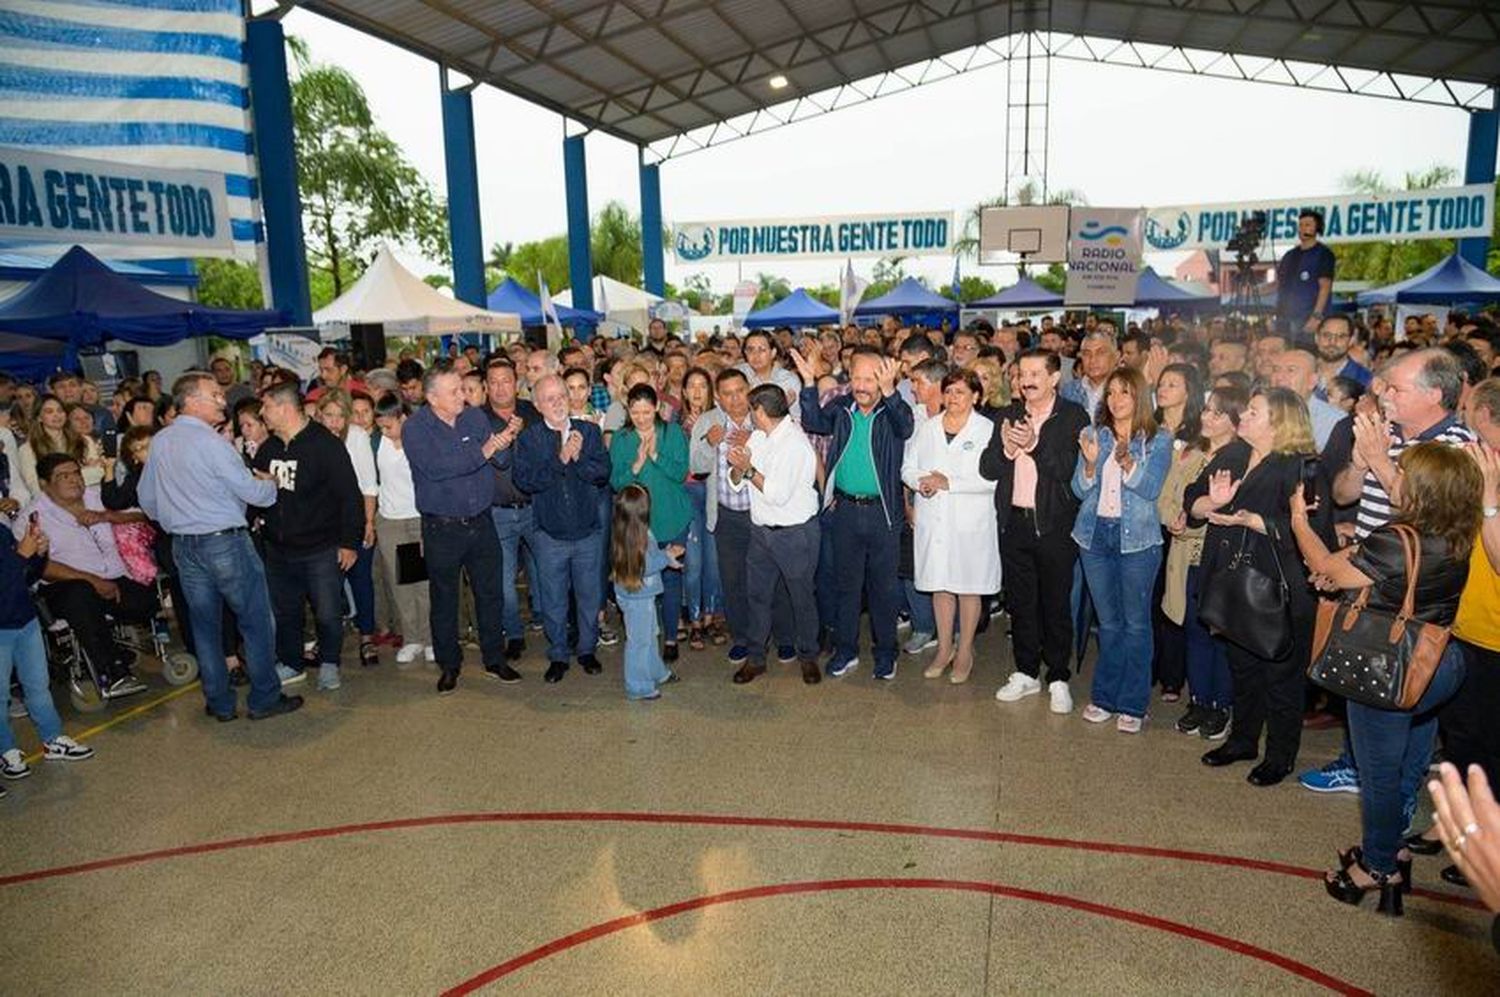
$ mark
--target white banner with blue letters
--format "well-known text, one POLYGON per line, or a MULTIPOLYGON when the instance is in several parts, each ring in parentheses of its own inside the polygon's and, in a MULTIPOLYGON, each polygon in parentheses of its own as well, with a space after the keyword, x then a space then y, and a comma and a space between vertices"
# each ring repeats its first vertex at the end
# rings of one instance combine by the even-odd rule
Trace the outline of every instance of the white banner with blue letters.
POLYGON ((1148 251, 1222 250, 1244 220, 1261 211, 1267 215, 1266 238, 1272 247, 1286 247, 1297 240, 1298 214, 1306 208, 1322 213, 1325 221, 1321 240, 1327 244, 1412 239, 1487 237, 1493 232, 1495 205, 1494 185, 1477 184, 1460 187, 1388 192, 1373 195, 1353 194, 1195 205, 1179 205, 1147 209, 1145 236, 1148 251))
POLYGON ((678 265, 725 262, 810 259, 828 257, 877 256, 884 257, 950 253, 956 236, 953 212, 927 212, 923 213, 871 214, 777 219, 676 222, 671 245, 678 265))
POLYGON ((1141 209, 1098 208, 1083 206, 1070 209, 1067 272, 1064 302, 1066 306, 1085 305, 1131 305, 1135 300, 1142 264, 1142 234, 1145 212, 1141 209))

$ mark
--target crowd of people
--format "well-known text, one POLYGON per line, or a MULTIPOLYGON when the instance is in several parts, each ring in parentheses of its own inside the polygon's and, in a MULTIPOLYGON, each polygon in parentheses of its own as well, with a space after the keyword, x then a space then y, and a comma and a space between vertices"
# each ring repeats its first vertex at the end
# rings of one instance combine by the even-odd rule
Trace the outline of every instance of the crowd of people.
MULTIPOLYGON (((773 662, 795 667, 805 683, 851 678, 867 659, 874 680, 892 681, 905 657, 930 681, 994 680, 1004 705, 1043 694, 1052 713, 1069 714, 1136 736, 1155 703, 1182 703, 1171 728, 1205 740, 1204 766, 1251 762, 1249 784, 1274 786, 1295 772, 1304 725, 1344 724, 1342 756, 1300 777, 1312 791, 1360 793, 1363 834, 1327 878, 1328 893, 1351 904, 1377 891, 1382 910, 1399 913, 1415 855, 1440 852, 1444 827, 1410 827, 1438 736, 1448 761, 1500 775, 1500 482, 1500 332, 1487 316, 1417 319, 1396 336, 1389 319, 1311 313, 1290 326, 1228 319, 1160 318, 1123 330, 1096 314, 948 331, 899 325, 718 334, 684 342, 656 320, 642 339, 462 350, 425 365, 411 354, 366 371, 330 347, 310 384, 286 370, 219 359, 163 388, 160 377, 124 380, 109 398, 72 373, 32 386, 0 378, 0 508, 14 528, 0 544, 0 677, 9 696, 11 672, 51 759, 88 755, 64 735, 47 695, 45 658, 24 579, 40 579, 40 598, 72 627, 114 694, 141 687, 104 620, 150 618, 160 569, 186 646, 198 657, 206 714, 231 722, 244 684, 252 720, 294 711, 304 700, 286 689, 313 676, 320 691, 338 689, 347 660, 374 667, 388 645, 397 667, 435 664, 440 695, 457 689, 468 639, 487 678, 519 683, 531 639, 544 682, 603 671, 596 649, 624 638, 623 691, 632 700, 655 700, 678 676, 681 647, 722 649, 733 684, 755 683, 773 662), (1398 528, 1420 533, 1415 618, 1453 632, 1425 694, 1409 711, 1347 705, 1306 682, 1319 603, 1367 591, 1371 610, 1400 610, 1408 572, 1398 528), (1248 629, 1232 603, 1247 569, 1274 580, 1285 598, 1248 629), (1008 626, 1009 659, 981 660, 976 635, 1008 626), (1098 637, 1088 682, 1074 679, 1090 635, 1098 637), (357 655, 344 654, 346 618, 358 633, 357 655)), ((7 728, 0 776, 28 774, 7 728)), ((1469 822, 1456 848, 1500 831, 1469 822)))

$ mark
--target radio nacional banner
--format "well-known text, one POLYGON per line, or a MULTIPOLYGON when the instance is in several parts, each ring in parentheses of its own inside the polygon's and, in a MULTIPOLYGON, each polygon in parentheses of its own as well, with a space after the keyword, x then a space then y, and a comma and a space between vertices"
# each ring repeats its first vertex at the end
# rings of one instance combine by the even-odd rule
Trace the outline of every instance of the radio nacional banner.
POLYGON ((1067 272, 1064 305, 1129 305, 1134 302, 1142 264, 1143 233, 1145 214, 1143 209, 1123 209, 1077 207, 1070 209, 1067 272))
POLYGON ((227 255, 234 247, 224 174, 137 166, 0 146, 0 240, 27 243, 92 244, 105 243, 159 249, 163 255, 227 255))
POLYGON ((674 225, 672 245, 677 264, 785 260, 861 256, 898 256, 950 253, 956 236, 953 212, 886 214, 750 220, 679 222, 674 225))
POLYGON ((1244 219, 1259 211, 1267 213, 1266 238, 1272 242, 1286 245, 1297 240, 1298 213, 1307 208, 1322 212, 1326 226, 1320 240, 1328 244, 1398 239, 1486 237, 1492 234, 1495 208, 1494 185, 1478 184, 1451 188, 1388 192, 1375 195, 1348 195, 1148 208, 1145 229, 1146 246, 1153 251, 1222 249, 1244 219))

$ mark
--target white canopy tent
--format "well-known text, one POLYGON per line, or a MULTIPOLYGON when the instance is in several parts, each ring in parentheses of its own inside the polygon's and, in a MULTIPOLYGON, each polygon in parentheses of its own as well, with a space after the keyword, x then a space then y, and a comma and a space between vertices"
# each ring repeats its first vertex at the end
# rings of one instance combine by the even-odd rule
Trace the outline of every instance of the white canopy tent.
MULTIPOLYGON (((646 332, 651 317, 650 309, 664 299, 658 296, 603 275, 596 275, 593 279, 593 309, 605 313, 607 320, 621 323, 641 332, 646 332)), ((560 305, 573 306, 571 290, 567 289, 553 295, 553 300, 560 305)))
POLYGON ((350 325, 381 324, 387 337, 433 336, 463 332, 500 333, 521 331, 520 317, 512 313, 492 312, 446 296, 417 277, 398 262, 389 247, 383 247, 363 276, 338 299, 313 314, 313 321, 324 334, 347 335, 350 325))

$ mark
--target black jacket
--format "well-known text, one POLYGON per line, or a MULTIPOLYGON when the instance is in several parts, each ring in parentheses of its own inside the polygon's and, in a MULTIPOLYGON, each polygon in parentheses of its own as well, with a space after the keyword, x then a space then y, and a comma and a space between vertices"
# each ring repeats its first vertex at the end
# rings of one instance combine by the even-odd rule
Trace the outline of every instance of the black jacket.
POLYGON ((334 546, 359 550, 364 535, 364 508, 355 473, 345 444, 323 426, 310 421, 287 443, 274 433, 258 449, 252 464, 255 470, 270 472, 278 485, 277 501, 263 513, 263 535, 269 544, 295 552, 310 552, 334 546))
MULTIPOLYGON (((911 407, 895 393, 878 401, 872 411, 871 447, 882 507, 888 527, 900 526, 904 521, 901 472, 905 444, 913 436, 914 420, 911 407)), ((836 397, 823 406, 818 405, 819 390, 815 387, 804 388, 800 398, 802 427, 808 433, 833 436, 828 450, 826 482, 821 504, 826 507, 832 501, 836 469, 851 436, 854 410, 858 404, 851 394, 836 397)))
MULTIPOLYGON (((1089 422, 1089 416, 1082 407, 1059 397, 1055 400, 1052 415, 1042 424, 1037 444, 1030 455, 1037 466, 1038 478, 1036 494, 1036 529, 1040 535, 1073 528, 1078 513, 1079 501, 1072 491, 1071 485, 1079 450, 1078 437, 1089 422)), ((1006 419, 1016 423, 1026 416, 1025 400, 1017 400, 993 413, 996 430, 981 457, 979 469, 984 479, 996 481, 995 502, 998 525, 1003 532, 1011 514, 1014 485, 1014 461, 1005 455, 1001 426, 1006 419)))

